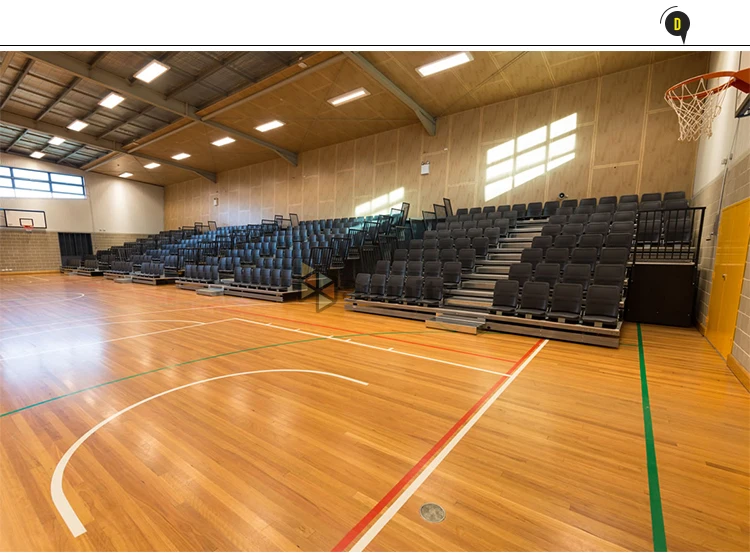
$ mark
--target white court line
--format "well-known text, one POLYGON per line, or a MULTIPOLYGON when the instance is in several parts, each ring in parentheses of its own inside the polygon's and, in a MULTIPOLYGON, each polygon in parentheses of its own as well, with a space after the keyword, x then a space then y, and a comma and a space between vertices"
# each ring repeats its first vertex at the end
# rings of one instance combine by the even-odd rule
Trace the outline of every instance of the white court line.
POLYGON ((326 335, 317 333, 313 333, 267 323, 258 322, 242 318, 234 318, 236 320, 262 326, 303 334, 311 336, 327 338, 339 342, 347 344, 351 344, 376 350, 393 353, 452 366, 479 371, 496 375, 510 377, 507 373, 498 372, 491 370, 438 359, 416 354, 413 354, 392 349, 387 349, 382 347, 370 345, 354 341, 350 339, 334 338, 334 335, 326 335))
POLYGON ((208 322, 200 322, 191 325, 158 331, 104 340, 90 342, 78 345, 61 348, 56 348, 42 351, 10 356, 4 358, 0 358, 0 362, 2 362, 27 357, 35 357, 40 355, 54 352, 71 350, 83 347, 106 343, 131 339, 165 333, 202 326, 235 320, 232 318, 208 322))
POLYGON ((456 434, 446 445, 428 464, 419 475, 382 514, 371 527, 351 548, 349 552, 362 552, 367 545, 375 538, 382 529, 395 515, 431 474, 480 418, 543 348, 549 340, 545 340, 493 394, 475 414, 456 434))
POLYGON ((141 405, 164 395, 189 387, 221 379, 261 373, 286 372, 310 373, 338 378, 367 387, 368 383, 338 374, 314 370, 284 369, 272 369, 268 370, 260 370, 236 373, 214 377, 193 382, 161 392, 131 405, 113 414, 92 428, 82 436, 67 450, 58 463, 53 474, 50 487, 51 497, 56 508, 74 537, 78 537, 87 531, 73 509, 63 490, 62 483, 65 469, 74 452, 93 434, 102 427, 121 415, 141 405))
POLYGON ((3 338, 0 338, 0 342, 7 340, 51 332, 54 332, 64 330, 84 328, 109 325, 121 324, 138 323, 161 322, 195 323, 204 324, 200 321, 186 320, 162 319, 157 319, 155 320, 137 320, 113 322, 96 323, 83 325, 73 325, 54 329, 50 329, 15 335, 3 338))

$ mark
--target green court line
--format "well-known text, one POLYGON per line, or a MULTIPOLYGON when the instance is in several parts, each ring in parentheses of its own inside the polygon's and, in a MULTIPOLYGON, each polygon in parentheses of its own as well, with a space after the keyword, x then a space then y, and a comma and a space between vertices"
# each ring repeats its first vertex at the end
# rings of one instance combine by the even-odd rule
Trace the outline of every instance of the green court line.
POLYGON ((397 332, 383 332, 339 335, 331 337, 319 337, 307 339, 277 343, 243 349, 200 358, 139 373, 105 382, 58 396, 35 403, 10 411, 0 414, 0 418, 71 396, 87 391, 123 381, 137 377, 161 371, 195 363, 242 353, 294 344, 327 340, 331 338, 350 338, 366 336, 409 334, 432 334, 434 331, 399 331, 397 332))
POLYGON ((642 335, 640 322, 637 327, 640 373, 644 427, 646 443, 647 467, 653 543, 655 552, 667 552, 667 547, 658 474, 655 446, 646 373, 646 369, 642 335))

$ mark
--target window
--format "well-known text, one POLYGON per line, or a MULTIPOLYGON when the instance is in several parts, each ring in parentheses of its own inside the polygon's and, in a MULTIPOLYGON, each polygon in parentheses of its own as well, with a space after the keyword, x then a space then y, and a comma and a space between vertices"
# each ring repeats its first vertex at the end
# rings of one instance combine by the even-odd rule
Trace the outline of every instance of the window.
POLYGON ((82 176, 76 175, 69 175, 49 172, 0 166, 0 198, 57 198, 82 199, 86 198, 84 180, 82 176))

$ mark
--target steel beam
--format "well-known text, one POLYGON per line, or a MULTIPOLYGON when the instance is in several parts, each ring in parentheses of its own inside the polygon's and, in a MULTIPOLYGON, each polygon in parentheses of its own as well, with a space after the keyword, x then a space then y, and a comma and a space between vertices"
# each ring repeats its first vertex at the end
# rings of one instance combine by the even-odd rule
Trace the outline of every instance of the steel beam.
POLYGON ((33 51, 22 53, 29 57, 70 73, 78 77, 92 81, 102 86, 118 92, 127 97, 134 98, 164 110, 190 119, 197 122, 203 122, 207 126, 218 129, 262 146, 275 152, 295 166, 297 165, 297 156, 292 152, 243 132, 227 126, 212 122, 205 122, 196 114, 197 109, 189 104, 172 99, 166 99, 160 93, 138 84, 131 84, 126 80, 116 75, 101 69, 91 68, 86 64, 61 52, 43 51, 33 51))
MULTIPOLYGON (((41 133, 68 139, 77 143, 114 152, 123 155, 129 155, 119 143, 98 139, 94 136, 74 131, 52 124, 36 121, 30 118, 0 110, 0 122, 41 133)), ((186 165, 173 160, 167 160, 151 156, 142 156, 152 161, 189 171, 206 178, 215 183, 217 182, 216 174, 212 172, 186 165)))
POLYGON ((6 153, 9 153, 12 148, 16 146, 16 144, 22 140, 24 136, 28 133, 28 129, 24 129, 13 141, 5 150, 6 153))
POLYGON ((218 61, 215 65, 208 69, 191 80, 184 83, 167 93, 166 99, 170 99, 211 76, 221 70, 227 68, 227 65, 237 60, 246 54, 246 52, 236 52, 223 60, 218 61))
POLYGON ((427 131, 430 136, 436 135, 436 118, 423 108, 413 99, 402 90, 359 53, 350 51, 343 51, 347 57, 398 99, 408 107, 414 111, 416 115, 427 131))
POLYGON ((64 162, 69 158, 79 153, 88 147, 88 146, 85 146, 85 145, 75 149, 57 160, 55 163, 59 164, 64 162))

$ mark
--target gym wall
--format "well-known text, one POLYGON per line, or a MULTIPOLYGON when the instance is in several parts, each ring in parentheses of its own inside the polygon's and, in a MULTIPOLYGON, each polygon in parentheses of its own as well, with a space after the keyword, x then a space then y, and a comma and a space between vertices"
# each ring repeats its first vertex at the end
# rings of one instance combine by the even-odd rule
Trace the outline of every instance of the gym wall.
POLYGON ((151 233, 157 233, 164 228, 164 191, 163 187, 121 179, 104 175, 79 171, 73 168, 9 154, 0 154, 0 165, 80 175, 84 176, 87 198, 83 200, 0 198, 0 208, 45 210, 49 229, 36 231, 30 234, 19 230, 0 229, 0 273, 7 272, 54 270, 60 266, 60 256, 57 232, 91 233, 94 251, 123 243, 151 233))
POLYGON ((220 173, 217 185, 201 178, 165 187, 165 222, 168 229, 211 219, 222 225, 254 223, 277 214, 297 213, 301 219, 355 215, 355 208, 385 199, 387 208, 410 201, 412 217, 448 196, 454 208, 485 205, 486 176, 487 151, 510 140, 575 113, 577 122, 574 159, 504 194, 486 200, 486 205, 551 200, 561 191, 572 197, 682 190, 690 196, 695 173, 696 143, 679 143, 677 118, 662 98, 668 86, 707 71, 710 53, 695 53, 439 118, 437 134, 430 138, 419 124, 303 153, 296 168, 279 159, 220 173), (430 161, 430 175, 420 175, 420 163, 430 161))
MULTIPOLYGON (((695 180, 691 205, 707 207, 700 256, 700 276, 697 309, 697 316, 701 329, 705 331, 711 293, 716 241, 716 235, 712 235, 721 209, 750 198, 750 118, 736 119, 734 115, 736 102, 743 95, 734 88, 730 88, 725 97, 721 113, 714 121, 712 138, 701 138, 697 158, 695 180), (725 166, 722 161, 729 158, 730 154, 734 155, 726 164, 727 173, 722 200, 722 184, 724 177, 725 166)), ((742 293, 739 306, 731 355, 746 371, 750 371, 750 249, 746 260, 742 293)), ((750 67, 750 52, 729 51, 712 53, 709 72, 750 67)))

